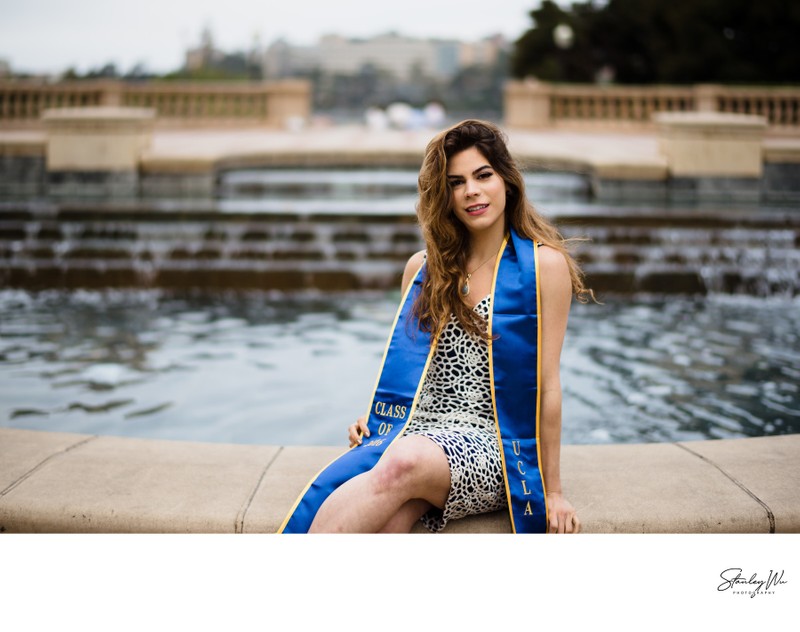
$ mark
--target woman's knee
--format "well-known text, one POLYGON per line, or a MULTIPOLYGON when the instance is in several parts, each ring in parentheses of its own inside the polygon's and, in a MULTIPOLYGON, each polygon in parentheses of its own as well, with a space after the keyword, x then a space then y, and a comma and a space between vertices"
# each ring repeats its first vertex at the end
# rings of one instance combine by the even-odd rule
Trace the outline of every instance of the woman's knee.
POLYGON ((443 481, 445 469, 447 476, 447 482, 449 486, 449 469, 446 458, 439 447, 425 437, 414 437, 409 440, 404 438, 397 441, 380 460, 374 469, 376 489, 380 492, 397 494, 409 499, 428 495, 429 488, 439 480, 443 481))
POLYGON ((411 450, 391 450, 386 453, 373 470, 376 487, 379 492, 399 492, 412 488, 420 467, 420 459, 411 450))

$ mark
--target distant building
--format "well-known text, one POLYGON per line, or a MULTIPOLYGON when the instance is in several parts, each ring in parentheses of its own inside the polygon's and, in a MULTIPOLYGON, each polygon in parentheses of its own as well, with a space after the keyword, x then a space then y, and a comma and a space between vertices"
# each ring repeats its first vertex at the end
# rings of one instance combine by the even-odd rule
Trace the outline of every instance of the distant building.
POLYGON ((293 46, 281 38, 269 45, 263 55, 261 64, 263 77, 275 79, 305 75, 319 67, 319 54, 316 47, 306 46, 293 46))
POLYGON ((465 43, 454 40, 409 38, 393 32, 366 39, 355 39, 334 35, 323 36, 315 46, 294 46, 283 40, 277 40, 267 48, 262 61, 263 75, 267 78, 277 78, 305 74, 316 70, 327 74, 356 75, 370 67, 387 73, 400 81, 410 81, 421 76, 438 80, 449 80, 463 67, 478 64, 490 65, 496 61, 500 50, 508 45, 501 36, 491 37, 476 43, 465 43))
POLYGON ((498 62, 501 53, 510 50, 510 45, 503 35, 495 35, 483 39, 477 42, 465 43, 461 44, 459 52, 459 66, 464 67, 479 65, 484 66, 491 66, 498 62))
POLYGON ((0 59, 0 78, 5 78, 10 77, 12 73, 11 70, 11 66, 9 62, 3 59, 0 59))
POLYGON ((416 39, 405 37, 392 33, 366 39, 348 39, 333 35, 322 37, 318 45, 320 70, 334 74, 356 74, 364 68, 369 66, 388 72, 401 81, 409 80, 418 75, 441 79, 451 76, 457 68, 457 58, 458 42, 452 42, 416 39))
POLYGON ((202 33, 201 38, 201 43, 199 47, 187 50, 185 54, 185 69, 191 71, 213 66, 219 63, 226 56, 223 52, 214 48, 213 39, 209 28, 205 28, 202 33))

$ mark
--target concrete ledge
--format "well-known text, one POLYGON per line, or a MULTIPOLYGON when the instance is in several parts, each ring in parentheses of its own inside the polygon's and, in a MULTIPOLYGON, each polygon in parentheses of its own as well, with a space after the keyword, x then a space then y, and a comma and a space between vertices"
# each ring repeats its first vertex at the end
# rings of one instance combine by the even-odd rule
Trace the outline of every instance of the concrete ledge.
MULTIPOLYGON (((9 429, 0 429, 0 531, 35 533, 273 533, 313 475, 344 451, 339 447, 280 447, 161 441, 9 429)), ((562 474, 566 494, 577 508, 586 533, 800 533, 800 434, 773 437, 663 444, 610 445, 567 445, 562 447, 562 474)), ((503 511, 451 522, 446 533, 509 533, 511 524, 503 511)), ((414 532, 425 532, 419 524, 414 532)))
MULTIPOLYGON (((727 117, 714 117, 715 124, 728 135, 702 131, 708 117, 701 114, 696 125, 690 121, 661 140, 657 133, 507 129, 511 151, 526 170, 566 171, 591 178, 594 196, 605 200, 627 199, 650 200, 681 199, 750 200, 754 197, 769 200, 796 199, 798 189, 797 166, 800 162, 800 139, 792 137, 752 139, 749 119, 744 121, 744 137, 729 124, 727 117), (671 160, 662 150, 663 143, 682 148, 671 160), (730 182, 743 178, 752 179, 744 191, 730 182), (727 165, 724 169, 712 168, 711 154, 727 165), (685 133, 698 136, 686 142, 685 133), (688 187, 680 178, 693 180, 688 187), (700 141, 703 151, 691 144, 700 141)), ((176 130, 153 130, 149 146, 139 149, 135 171, 129 158, 128 170, 138 175, 141 196, 183 196, 212 198, 217 194, 220 174, 234 169, 307 168, 357 168, 370 167, 418 169, 426 145, 433 133, 429 130, 371 132, 358 124, 293 130, 254 128, 176 130)), ((38 194, 49 193, 44 161, 54 170, 45 133, 0 130, 0 190, 18 194, 33 190, 38 194), (19 185, 19 172, 28 173, 26 183, 19 185)), ((93 164, 78 169, 78 176, 93 169, 93 164)), ((92 161, 100 154, 90 151, 92 161)))
POLYGON ((668 162, 670 174, 677 177, 761 177, 763 164, 762 147, 768 121, 764 117, 752 115, 712 112, 660 112, 653 116, 659 128, 661 150, 668 162))
POLYGON ((58 108, 45 110, 42 117, 47 139, 47 171, 78 172, 138 172, 140 154, 149 146, 155 119, 155 111, 151 109, 118 107, 82 107, 78 108, 58 108))
POLYGON ((44 132, 34 131, 17 131, 11 132, 4 129, 0 134, 0 156, 15 156, 38 157, 44 158, 46 154, 47 140, 44 132))

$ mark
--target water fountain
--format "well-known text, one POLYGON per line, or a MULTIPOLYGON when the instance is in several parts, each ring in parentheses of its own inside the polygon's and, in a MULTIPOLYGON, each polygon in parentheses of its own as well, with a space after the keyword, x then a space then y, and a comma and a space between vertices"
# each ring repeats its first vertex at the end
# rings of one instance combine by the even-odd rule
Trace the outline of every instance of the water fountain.
MULTIPOLYGON (((416 173, 409 170, 317 170, 234 171, 221 176, 219 198, 171 200, 132 199, 112 202, 74 199, 3 202, 0 208, 0 281, 7 287, 31 288, 128 287, 144 288, 361 290, 395 288, 407 257, 422 247, 414 215, 416 173)), ((673 294, 742 293, 756 295, 796 295, 800 287, 800 213, 792 207, 746 205, 611 205, 589 201, 588 182, 576 174, 529 174, 528 187, 541 212, 555 221, 567 236, 589 238, 577 247, 590 284, 600 292, 673 294)))

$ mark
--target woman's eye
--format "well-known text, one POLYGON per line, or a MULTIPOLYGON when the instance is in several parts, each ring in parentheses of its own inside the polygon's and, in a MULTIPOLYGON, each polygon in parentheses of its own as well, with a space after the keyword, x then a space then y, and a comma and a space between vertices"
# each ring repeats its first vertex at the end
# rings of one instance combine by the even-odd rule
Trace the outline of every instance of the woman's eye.
POLYGON ((478 179, 487 179, 487 178, 492 176, 492 173, 490 172, 483 172, 478 175, 478 179))

